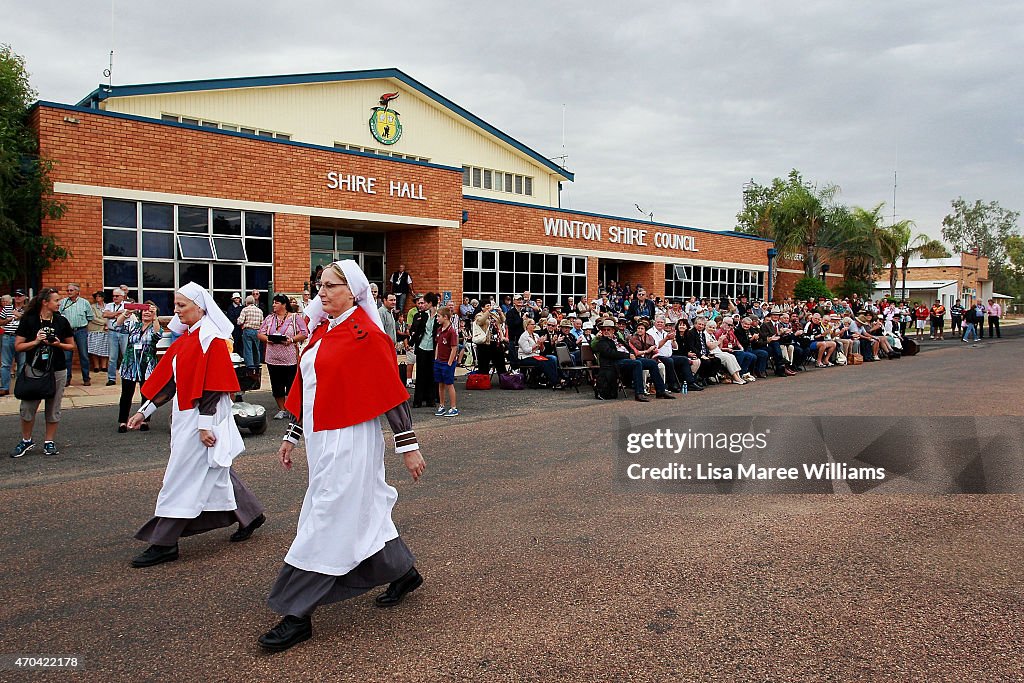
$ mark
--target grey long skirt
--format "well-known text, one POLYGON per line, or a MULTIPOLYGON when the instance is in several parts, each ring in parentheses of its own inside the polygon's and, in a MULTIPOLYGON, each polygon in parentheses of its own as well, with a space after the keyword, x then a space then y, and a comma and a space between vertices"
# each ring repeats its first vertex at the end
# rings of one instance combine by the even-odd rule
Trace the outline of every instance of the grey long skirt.
POLYGON ((229 526, 236 523, 246 526, 258 517, 264 512, 264 507, 240 478, 230 469, 230 476, 237 508, 233 511, 203 511, 199 516, 189 519, 171 518, 155 516, 150 520, 136 533, 135 538, 152 544, 169 546, 176 544, 179 538, 202 533, 212 530, 229 526))
POLYGON ((345 575, 336 576, 307 571, 285 564, 279 574, 268 599, 268 604, 272 610, 282 615, 307 616, 318 606, 351 599, 381 585, 388 584, 400 578, 412 568, 415 558, 399 536, 385 543, 385 547, 365 560, 345 575))

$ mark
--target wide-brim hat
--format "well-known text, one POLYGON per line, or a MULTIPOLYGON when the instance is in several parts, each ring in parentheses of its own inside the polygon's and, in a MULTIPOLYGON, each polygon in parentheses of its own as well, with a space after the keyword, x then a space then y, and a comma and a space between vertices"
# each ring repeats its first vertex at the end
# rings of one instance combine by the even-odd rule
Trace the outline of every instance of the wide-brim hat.
POLYGON ((568 319, 567 318, 562 320, 559 324, 560 327, 572 327, 573 323, 568 319))
POLYGON ((609 319, 605 319, 600 322, 599 328, 616 328, 616 321, 609 319))
POLYGON ((594 326, 592 322, 588 321, 587 321, 582 324, 582 329, 586 330, 590 330, 594 329, 594 326))

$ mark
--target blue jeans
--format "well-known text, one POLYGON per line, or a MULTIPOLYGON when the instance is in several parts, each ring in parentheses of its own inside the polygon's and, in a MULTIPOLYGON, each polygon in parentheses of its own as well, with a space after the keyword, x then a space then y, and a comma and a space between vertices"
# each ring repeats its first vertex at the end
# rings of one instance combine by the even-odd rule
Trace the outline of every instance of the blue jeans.
MULTIPOLYGON (((90 377, 90 364, 88 354, 88 331, 86 327, 82 327, 74 330, 73 335, 74 344, 78 351, 81 367, 83 380, 88 381, 90 377)), ((74 354, 74 350, 70 350, 65 352, 66 367, 68 371, 68 379, 70 380, 74 354)))
POLYGON ((637 358, 636 360, 624 359, 616 361, 616 366, 622 369, 626 369, 632 372, 634 388, 634 393, 638 395, 644 394, 646 390, 643 380, 643 374, 646 369, 649 373, 649 375, 655 386, 656 393, 660 395, 666 393, 666 388, 665 383, 661 376, 657 361, 650 358, 637 358))
POLYGON ((523 367, 539 367, 543 371, 551 386, 558 384, 558 373, 557 358, 554 356, 546 356, 546 361, 541 361, 531 357, 524 358, 519 360, 519 365, 523 367))
POLYGON ((755 355, 757 359, 754 366, 755 370, 758 374, 766 374, 769 356, 769 352, 765 349, 759 348, 757 349, 751 349, 750 352, 755 355))
POLYGON ((261 363, 259 341, 257 335, 259 330, 251 329, 242 329, 243 355, 247 368, 254 369, 259 367, 261 363))
POLYGON ((119 363, 124 356, 126 351, 128 335, 120 332, 112 331, 108 331, 109 358, 108 369, 108 381, 112 382, 116 381, 119 363))
POLYGON ((968 337, 973 335, 973 341, 977 341, 979 337, 974 323, 968 322, 964 322, 964 333, 962 338, 964 341, 968 341, 968 337))
POLYGON ((2 358, 2 363, 0 363, 0 390, 8 391, 10 387, 12 363, 15 357, 15 335, 3 333, 0 343, 0 358, 2 358))
POLYGON ((751 367, 757 360, 757 356, 753 353, 746 351, 740 351, 738 350, 733 352, 736 359, 740 366, 740 370, 741 374, 746 374, 750 372, 751 367))

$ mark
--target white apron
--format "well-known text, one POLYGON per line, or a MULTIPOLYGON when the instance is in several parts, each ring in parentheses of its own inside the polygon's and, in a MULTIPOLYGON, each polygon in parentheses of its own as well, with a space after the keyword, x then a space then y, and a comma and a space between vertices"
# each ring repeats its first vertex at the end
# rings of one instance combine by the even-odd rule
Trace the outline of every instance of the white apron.
POLYGON ((318 343, 305 352, 300 361, 303 386, 303 426, 309 473, 309 482, 300 513, 296 537, 284 561, 298 569, 336 576, 342 576, 383 548, 386 542, 399 536, 391 517, 391 511, 398 497, 398 492, 385 481, 384 442, 381 425, 377 418, 339 430, 314 432, 313 405, 317 390, 331 392, 329 377, 318 388, 315 366, 318 343))
MULTIPOLYGON (((205 447, 199 439, 198 429, 199 409, 179 410, 177 397, 172 398, 171 439, 170 456, 157 502, 155 515, 160 517, 192 519, 207 511, 234 511, 237 507, 230 478, 229 468, 234 458, 244 450, 244 443, 232 416, 230 395, 224 393, 218 402, 212 430, 217 440, 212 448, 205 447)), ((173 367, 176 374, 176 358, 173 367)))

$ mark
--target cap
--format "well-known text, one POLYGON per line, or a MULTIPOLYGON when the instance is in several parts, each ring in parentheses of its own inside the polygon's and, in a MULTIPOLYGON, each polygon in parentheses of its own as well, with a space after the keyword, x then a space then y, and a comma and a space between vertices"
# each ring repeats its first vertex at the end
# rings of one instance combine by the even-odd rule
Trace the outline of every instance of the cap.
MULTIPOLYGON (((601 321, 600 326, 602 328, 613 328, 616 326, 616 322, 611 319, 605 319, 601 321)), ((624 318, 623 321, 624 323, 624 318)))
POLYGON ((521 301, 523 300, 523 296, 520 294, 516 294, 513 298, 514 301, 521 301))
POLYGON ((780 315, 782 311, 780 307, 776 306, 771 309, 770 314, 773 315, 780 315))
POLYGON ((13 296, 27 296, 24 291, 20 289, 15 289, 12 295, 13 296))
POLYGON ((231 296, 232 299, 237 298, 241 298, 241 294, 238 292, 234 292, 231 296))

